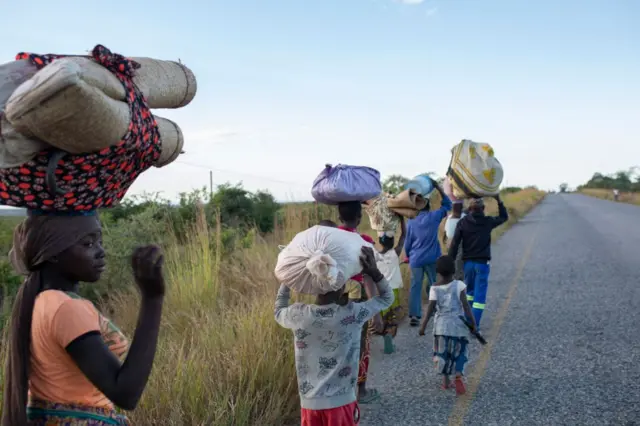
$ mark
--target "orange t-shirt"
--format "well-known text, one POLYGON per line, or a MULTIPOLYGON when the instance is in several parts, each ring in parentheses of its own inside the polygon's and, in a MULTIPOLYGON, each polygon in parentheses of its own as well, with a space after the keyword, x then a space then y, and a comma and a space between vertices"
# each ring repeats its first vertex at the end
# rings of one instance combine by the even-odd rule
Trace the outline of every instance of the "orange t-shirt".
POLYGON ((89 332, 96 331, 100 332, 106 345, 122 361, 126 355, 129 345, 128 341, 121 331, 99 312, 92 303, 76 295, 54 290, 47 290, 37 296, 34 306, 31 333, 31 365, 29 381, 29 391, 31 396, 36 399, 65 404, 76 404, 93 407, 113 408, 113 404, 92 384, 77 366, 65 349, 75 339, 89 332))

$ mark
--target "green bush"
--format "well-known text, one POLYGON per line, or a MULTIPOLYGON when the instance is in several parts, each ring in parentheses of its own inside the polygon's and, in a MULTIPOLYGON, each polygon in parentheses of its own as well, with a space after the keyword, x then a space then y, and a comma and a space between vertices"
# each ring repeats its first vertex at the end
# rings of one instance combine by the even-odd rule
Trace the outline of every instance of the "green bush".
MULTIPOLYGON (((100 218, 103 225, 103 237, 107 255, 108 269, 99 283, 81 287, 82 295, 93 301, 101 301, 114 291, 121 290, 131 284, 130 256, 135 247, 152 243, 165 247, 177 240, 183 243, 195 223, 199 210, 204 212, 208 227, 212 230, 210 241, 212 248, 219 232, 223 255, 233 252, 237 248, 248 248, 255 239, 254 229, 263 234, 271 232, 278 221, 280 206, 269 192, 260 191, 252 193, 237 185, 224 184, 218 187, 216 192, 212 194, 203 189, 181 194, 177 204, 163 198, 158 194, 145 194, 125 200, 117 206, 100 212, 100 218)), ((0 280, 2 301, 11 299, 22 279, 14 275, 6 257, 11 246, 13 229, 20 219, 9 218, 0 220, 0 280)))

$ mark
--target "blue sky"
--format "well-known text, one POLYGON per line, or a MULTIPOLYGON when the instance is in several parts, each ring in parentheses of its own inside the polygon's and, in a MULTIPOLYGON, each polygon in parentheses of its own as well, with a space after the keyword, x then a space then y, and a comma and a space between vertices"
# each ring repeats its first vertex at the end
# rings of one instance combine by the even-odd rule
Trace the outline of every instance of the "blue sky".
POLYGON ((505 184, 556 188, 559 183, 582 184, 596 171, 614 172, 640 163, 640 2, 635 0, 438 0, 235 0, 134 2, 130 0, 56 2, 36 0, 27 2, 2 2, 0 62, 10 61, 19 50, 40 53, 83 53, 100 43, 121 54, 181 60, 197 74, 199 90, 194 102, 182 109, 153 111, 178 122, 186 135, 186 154, 167 168, 146 172, 129 192, 162 191, 169 197, 209 183, 209 169, 214 170, 214 183, 243 181, 247 189, 267 188, 280 199, 308 200, 311 183, 326 162, 367 165, 378 168, 383 175, 399 173, 409 176, 428 171, 445 173, 452 146, 463 138, 491 143, 505 170, 505 184))

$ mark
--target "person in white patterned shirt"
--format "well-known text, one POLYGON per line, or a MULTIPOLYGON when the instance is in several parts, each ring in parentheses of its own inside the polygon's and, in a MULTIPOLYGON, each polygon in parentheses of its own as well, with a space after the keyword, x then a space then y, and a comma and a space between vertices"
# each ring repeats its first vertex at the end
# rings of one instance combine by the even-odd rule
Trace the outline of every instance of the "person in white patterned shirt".
POLYGON ((350 425, 357 425, 359 421, 359 411, 356 394, 362 325, 374 316, 391 305, 394 299, 393 293, 384 277, 377 267, 373 248, 363 246, 361 259, 363 273, 371 277, 376 284, 379 295, 361 303, 343 300, 344 286, 338 290, 317 296, 316 304, 295 303, 289 306, 290 292, 288 287, 281 285, 275 303, 275 319, 280 325, 293 331, 295 339, 295 358, 299 391, 302 410, 301 414, 303 426, 317 426, 329 424, 350 425))

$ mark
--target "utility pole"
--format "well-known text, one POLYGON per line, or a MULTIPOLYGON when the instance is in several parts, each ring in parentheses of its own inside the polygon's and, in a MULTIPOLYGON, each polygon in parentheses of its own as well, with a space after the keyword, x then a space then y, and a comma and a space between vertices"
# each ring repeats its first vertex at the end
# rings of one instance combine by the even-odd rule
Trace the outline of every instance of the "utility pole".
POLYGON ((213 172, 211 169, 209 174, 210 186, 210 201, 213 197, 213 172))

